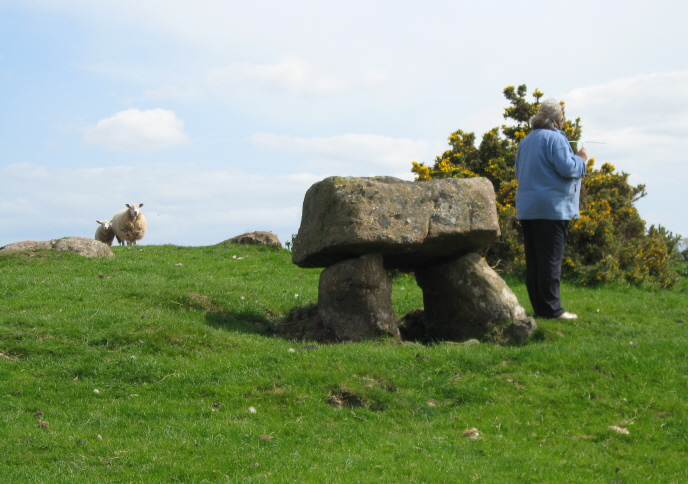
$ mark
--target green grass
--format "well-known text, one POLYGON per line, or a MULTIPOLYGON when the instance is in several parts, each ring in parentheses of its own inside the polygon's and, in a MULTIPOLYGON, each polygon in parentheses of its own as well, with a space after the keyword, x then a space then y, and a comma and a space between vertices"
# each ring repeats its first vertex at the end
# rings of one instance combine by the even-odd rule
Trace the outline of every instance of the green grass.
MULTIPOLYGON (((0 477, 2 483, 52 482, 234 482, 238 483, 341 482, 633 483, 638 482, 685 483, 688 479, 688 280, 667 291, 620 287, 585 288, 563 285, 565 308, 581 316, 575 323, 539 320, 538 340, 522 346, 397 343, 388 339, 365 342, 327 345, 289 341, 273 336, 274 323, 293 307, 316 302, 319 270, 303 270, 290 263, 290 252, 249 246, 176 247, 169 246, 113 247, 116 257, 108 261, 46 251, 0 255, 0 477), (471 427, 479 430, 480 440, 462 436, 471 427), (616 432, 610 426, 628 429, 628 434, 616 432)), ((399 316, 422 304, 422 296, 412 277, 394 277, 394 306, 399 316)), ((522 281, 506 278, 523 305, 530 310, 522 281)))

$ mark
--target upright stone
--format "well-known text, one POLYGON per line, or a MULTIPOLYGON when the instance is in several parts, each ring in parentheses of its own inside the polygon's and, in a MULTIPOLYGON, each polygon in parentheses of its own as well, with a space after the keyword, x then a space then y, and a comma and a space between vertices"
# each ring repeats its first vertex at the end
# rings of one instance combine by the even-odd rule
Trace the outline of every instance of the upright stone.
POLYGON ((379 254, 368 254, 358 258, 350 259, 330 266, 321 273, 319 285, 318 311, 324 327, 333 333, 338 341, 359 341, 385 335, 389 335, 399 338, 398 320, 392 308, 391 294, 392 286, 391 281, 383 265, 383 257, 379 254))
POLYGON ((499 234, 494 189, 490 181, 485 178, 452 178, 413 182, 391 177, 362 178, 333 176, 312 185, 304 197, 301 225, 294 241, 292 257, 293 262, 301 267, 326 267, 337 262, 369 253, 383 254, 385 267, 412 270, 416 267, 451 259, 486 248, 494 242, 499 234))
POLYGON ((463 340, 471 338, 484 338, 492 334, 504 334, 517 342, 525 341, 537 327, 534 320, 528 317, 509 287, 479 254, 472 253, 450 262, 421 268, 416 271, 416 279, 423 292, 426 332, 431 338, 443 340, 463 340))

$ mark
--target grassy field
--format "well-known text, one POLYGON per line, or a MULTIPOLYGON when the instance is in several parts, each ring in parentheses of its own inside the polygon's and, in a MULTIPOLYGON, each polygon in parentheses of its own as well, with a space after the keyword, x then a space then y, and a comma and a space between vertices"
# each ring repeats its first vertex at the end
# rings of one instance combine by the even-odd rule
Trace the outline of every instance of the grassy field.
MULTIPOLYGON (((575 323, 541 320, 538 340, 523 346, 401 343, 385 339, 361 343, 333 344, 288 341, 273 335, 274 324, 293 307, 316 302, 319 271, 291 265, 289 251, 234 245, 183 247, 169 246, 113 247, 116 256, 108 261, 45 251, 0 255, 0 483, 198 482, 275 483, 433 483, 466 482, 503 483, 688 483, 688 280, 665 292, 625 287, 586 288, 563 286, 565 308, 581 316, 575 323)), ((422 304, 422 296, 412 277, 394 278, 394 306, 399 316, 422 304)), ((512 277, 506 280, 529 311, 523 282, 512 277)))

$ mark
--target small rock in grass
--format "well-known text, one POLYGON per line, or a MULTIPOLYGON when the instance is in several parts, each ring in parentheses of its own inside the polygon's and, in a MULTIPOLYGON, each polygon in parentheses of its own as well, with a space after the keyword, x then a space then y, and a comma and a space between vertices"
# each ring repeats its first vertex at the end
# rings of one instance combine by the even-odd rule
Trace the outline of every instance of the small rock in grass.
POLYGON ((609 426, 608 428, 622 434, 626 434, 626 435, 630 434, 630 431, 628 429, 616 426, 609 426))
POLYGON ((481 439, 479 431, 475 428, 465 430, 462 434, 462 436, 472 439, 481 439))
POLYGON ((253 414, 257 413, 257 410, 252 406, 248 408, 249 412, 253 414))
POLYGON ((477 339, 470 339, 468 340, 460 343, 458 344, 465 345, 473 345, 480 344, 480 341, 477 339))
POLYGON ((94 394, 98 394, 100 393, 98 389, 94 389, 93 392, 94 394))

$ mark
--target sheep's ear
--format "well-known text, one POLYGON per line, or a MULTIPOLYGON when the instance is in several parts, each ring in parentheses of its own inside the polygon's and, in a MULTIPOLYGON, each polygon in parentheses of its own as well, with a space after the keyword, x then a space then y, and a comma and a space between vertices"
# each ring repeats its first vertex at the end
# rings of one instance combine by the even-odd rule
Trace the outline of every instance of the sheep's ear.
POLYGON ((145 204, 141 203, 140 202, 139 207, 141 207, 145 204))
POLYGON ((126 205, 126 207, 131 208, 129 204, 128 203, 124 205, 126 205))
POLYGON ((100 224, 104 223, 98 220, 96 220, 96 223, 100 224))

